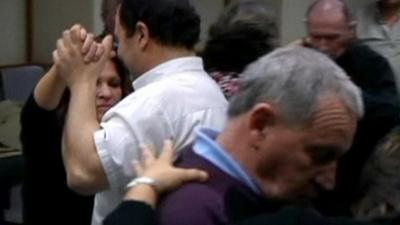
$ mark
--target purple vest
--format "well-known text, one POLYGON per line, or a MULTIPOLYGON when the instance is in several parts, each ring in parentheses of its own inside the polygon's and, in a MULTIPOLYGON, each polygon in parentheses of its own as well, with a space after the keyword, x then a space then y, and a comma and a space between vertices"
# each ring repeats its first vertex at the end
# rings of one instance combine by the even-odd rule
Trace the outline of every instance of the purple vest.
POLYGON ((255 193, 237 179, 230 176, 207 160, 193 152, 190 146, 190 149, 185 149, 177 162, 177 166, 188 168, 198 168, 207 171, 210 177, 208 181, 204 183, 190 183, 185 185, 166 196, 162 199, 158 208, 158 225, 225 225, 264 212, 271 212, 276 210, 279 206, 271 202, 267 202, 265 198, 255 193))

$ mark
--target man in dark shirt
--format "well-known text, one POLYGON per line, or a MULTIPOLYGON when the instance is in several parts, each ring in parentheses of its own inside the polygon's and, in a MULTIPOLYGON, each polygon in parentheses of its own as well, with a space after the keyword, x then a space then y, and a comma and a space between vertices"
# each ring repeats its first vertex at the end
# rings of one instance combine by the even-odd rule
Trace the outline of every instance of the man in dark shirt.
POLYGON ((325 196, 328 198, 321 201, 322 209, 329 214, 339 215, 349 214, 350 205, 356 196, 357 192, 360 173, 363 166, 366 160, 371 154, 379 140, 393 128, 398 123, 399 111, 399 105, 393 73, 390 66, 384 57, 375 52, 368 47, 359 43, 355 36, 355 29, 356 23, 344 1, 340 0, 317 0, 309 7, 306 17, 307 30, 309 36, 307 44, 312 47, 328 55, 348 74, 355 84, 361 88, 365 109, 365 117, 359 122, 353 144, 350 150, 343 158, 339 160, 336 187, 334 193, 330 193, 325 196))

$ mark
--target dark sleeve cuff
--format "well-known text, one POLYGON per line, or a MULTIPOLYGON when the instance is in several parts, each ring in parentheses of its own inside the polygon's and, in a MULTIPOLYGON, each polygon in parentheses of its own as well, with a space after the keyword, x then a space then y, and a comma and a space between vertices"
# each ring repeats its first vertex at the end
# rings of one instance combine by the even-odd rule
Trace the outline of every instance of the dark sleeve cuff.
POLYGON ((107 216, 103 222, 103 225, 155 225, 156 223, 155 213, 153 209, 147 204, 143 202, 137 201, 124 201, 108 216, 107 216))

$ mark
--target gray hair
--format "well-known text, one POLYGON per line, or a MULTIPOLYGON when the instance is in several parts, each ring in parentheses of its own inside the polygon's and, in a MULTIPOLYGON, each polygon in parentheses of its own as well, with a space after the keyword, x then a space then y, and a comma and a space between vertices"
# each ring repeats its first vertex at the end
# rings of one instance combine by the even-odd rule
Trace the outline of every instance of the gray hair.
POLYGON ((227 115, 231 118, 247 112, 257 104, 261 102, 269 102, 278 106, 289 123, 299 123, 303 125, 310 122, 317 106, 318 101, 325 97, 333 96, 343 101, 346 106, 360 118, 363 116, 363 104, 360 90, 349 78, 342 69, 337 66, 333 61, 323 54, 311 49, 297 46, 277 49, 272 53, 262 57, 255 62, 249 65, 243 74, 243 79, 240 81, 238 93, 231 100, 227 115))

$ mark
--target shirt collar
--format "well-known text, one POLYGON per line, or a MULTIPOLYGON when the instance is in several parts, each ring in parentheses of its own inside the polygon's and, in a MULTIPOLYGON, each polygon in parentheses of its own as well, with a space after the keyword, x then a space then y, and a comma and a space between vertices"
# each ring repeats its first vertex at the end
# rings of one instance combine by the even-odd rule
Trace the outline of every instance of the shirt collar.
POLYGON ((232 157, 229 153, 228 153, 215 141, 220 132, 207 128, 201 128, 196 131, 196 137, 193 148, 194 152, 199 155, 206 159, 223 171, 233 177, 245 184, 257 194, 262 194, 261 188, 257 184, 252 177, 248 175, 244 168, 236 161, 232 157))
POLYGON ((183 57, 169 60, 159 65, 146 72, 137 78, 133 83, 134 90, 137 90, 149 84, 165 78, 182 72, 189 71, 204 71, 203 63, 202 58, 193 56, 194 57, 183 57))

